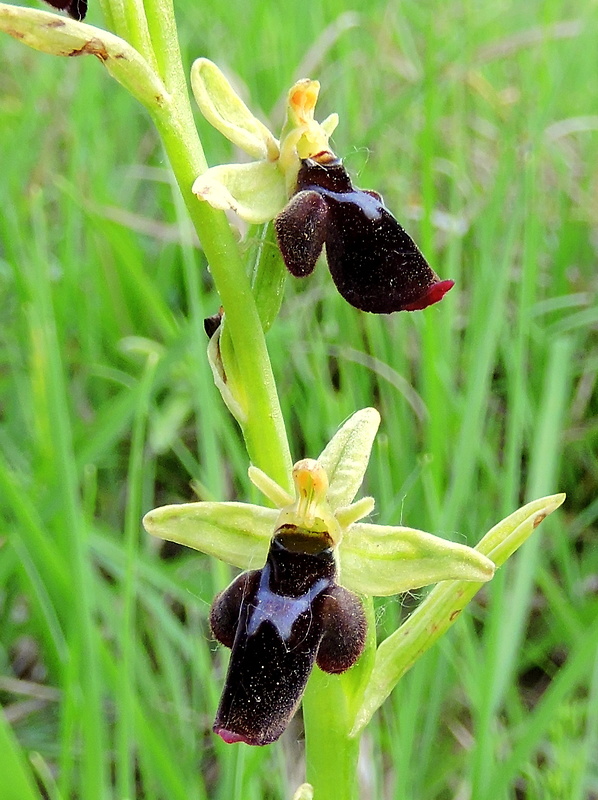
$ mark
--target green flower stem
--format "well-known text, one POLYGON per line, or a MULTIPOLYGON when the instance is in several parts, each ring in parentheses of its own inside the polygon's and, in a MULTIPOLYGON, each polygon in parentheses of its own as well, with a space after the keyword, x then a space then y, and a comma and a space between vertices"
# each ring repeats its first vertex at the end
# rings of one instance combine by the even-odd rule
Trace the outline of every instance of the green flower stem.
POLYGON ((306 753, 306 781, 314 787, 314 800, 356 800, 358 796, 357 771, 360 737, 351 737, 350 734, 354 719, 348 699, 339 676, 325 674, 315 667, 309 680, 303 700, 303 713, 305 729, 306 753))
POLYGON ((110 0, 99 0, 101 11, 105 21, 107 30, 116 31, 116 25, 114 16, 114 12, 110 0))
POLYGON ((306 744, 307 782, 314 788, 314 800, 356 800, 359 796, 357 771, 361 733, 353 734, 356 713, 362 702, 375 660, 376 648, 376 635, 374 607, 372 597, 364 597, 363 601, 368 623, 368 634, 364 652, 358 662, 349 670, 341 675, 329 675, 316 668, 312 672, 302 702, 306 744))
MULTIPOLYGON (((140 42, 142 55, 155 63, 154 52, 158 53, 159 70, 168 94, 167 101, 150 109, 187 208, 203 247, 215 285, 226 313, 227 327, 233 346, 236 366, 238 370, 237 383, 244 387, 246 400, 246 419, 241 423, 250 459, 281 485, 290 490, 291 459, 281 410, 262 328, 248 277, 230 226, 224 214, 197 200, 190 190, 195 178, 207 169, 207 163, 194 122, 180 56, 172 0, 146 0, 147 22, 142 10, 133 5, 130 12, 137 20, 126 19, 128 27, 143 32, 146 25, 152 40, 140 42)), ((113 13, 120 4, 120 0, 112 0, 110 6, 113 13)))
POLYGON ((168 90, 182 99, 187 98, 186 81, 181 59, 174 10, 172 0, 144 0, 144 4, 148 27, 155 56, 158 62, 158 70, 168 90))
POLYGON ((102 5, 109 7, 107 19, 112 26, 115 33, 130 43, 139 53, 143 55, 153 69, 157 71, 157 64, 143 5, 143 0, 109 0, 102 5))
POLYGON ((226 313, 227 329, 232 341, 238 374, 236 382, 245 387, 246 407, 246 418, 242 426, 249 456, 252 462, 287 490, 291 491, 291 458, 280 406, 262 327, 248 278, 229 224, 224 214, 197 200, 190 190, 195 177, 207 168, 189 108, 188 113, 179 102, 173 109, 162 109, 154 114, 154 119, 191 218, 202 244, 214 282, 226 313))

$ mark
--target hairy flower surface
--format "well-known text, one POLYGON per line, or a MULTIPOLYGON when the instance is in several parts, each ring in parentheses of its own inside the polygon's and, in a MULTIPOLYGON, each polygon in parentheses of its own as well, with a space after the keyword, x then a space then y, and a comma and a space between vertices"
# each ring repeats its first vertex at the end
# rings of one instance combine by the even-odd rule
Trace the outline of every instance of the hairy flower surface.
POLYGON ((410 528, 359 522, 374 509, 374 499, 367 497, 353 502, 364 476, 379 421, 378 411, 369 407, 354 414, 335 435, 317 460, 303 459, 293 468, 294 498, 260 470, 250 467, 249 477, 277 508, 230 502, 202 502, 167 506, 150 511, 143 520, 148 533, 189 546, 250 571, 241 575, 216 598, 210 615, 214 637, 233 650, 228 674, 214 728, 226 741, 265 745, 279 737, 297 707, 313 664, 330 673, 342 672, 353 665, 363 649, 366 631, 364 611, 357 595, 391 595, 449 579, 484 582, 494 574, 494 563, 476 550, 410 528))

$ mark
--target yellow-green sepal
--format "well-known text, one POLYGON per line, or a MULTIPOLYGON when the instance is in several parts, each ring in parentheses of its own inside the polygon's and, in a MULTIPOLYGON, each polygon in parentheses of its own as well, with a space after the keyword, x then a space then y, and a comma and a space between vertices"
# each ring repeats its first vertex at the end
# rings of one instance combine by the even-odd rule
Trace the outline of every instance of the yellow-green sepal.
POLYGON ((181 544, 215 557, 241 569, 261 568, 265 562, 278 511, 251 504, 232 502, 198 502, 163 506, 146 513, 143 522, 146 531, 156 537, 181 544))
POLYGON ((405 527, 385 526, 366 523, 356 523, 345 533, 340 554, 340 583, 355 592, 377 596, 389 596, 426 586, 439 581, 454 580, 485 582, 493 577, 495 567, 492 561, 475 549, 417 530, 405 527))
POLYGON ((248 108, 235 91, 220 69, 212 62, 205 58, 195 60, 191 70, 191 84, 195 98, 204 117, 228 139, 255 159, 272 161, 278 158, 278 142, 268 129, 248 108))
POLYGON ((276 162, 257 161, 249 163, 220 165, 210 168, 196 179, 191 190, 198 198, 207 202, 213 207, 222 210, 232 210, 247 222, 254 224, 262 224, 274 218, 282 209, 287 201, 284 184, 276 162))

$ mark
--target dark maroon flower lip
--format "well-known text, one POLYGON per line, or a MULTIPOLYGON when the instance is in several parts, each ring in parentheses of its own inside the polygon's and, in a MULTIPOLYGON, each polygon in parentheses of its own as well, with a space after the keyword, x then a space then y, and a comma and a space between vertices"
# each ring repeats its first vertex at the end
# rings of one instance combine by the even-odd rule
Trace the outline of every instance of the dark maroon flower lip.
POLYGON ((210 614, 210 622, 213 636, 232 651, 224 688, 212 730, 228 744, 241 742, 255 747, 270 744, 281 736, 298 707, 312 669, 316 665, 325 672, 337 674, 351 668, 363 651, 367 629, 367 620, 359 597, 335 582, 336 569, 334 553, 326 536, 306 537, 307 531, 287 523, 277 529, 271 542, 267 560, 263 568, 243 573, 215 598, 210 614))
POLYGON ((415 301, 404 306, 402 310, 410 311, 421 310, 440 301, 448 291, 454 287, 454 280, 443 280, 435 283, 428 287, 424 294, 415 301))
POLYGON ((434 272, 413 240, 386 207, 379 193, 353 187, 351 180, 340 159, 327 151, 302 161, 293 196, 275 220, 277 239, 284 262, 293 276, 304 277, 312 274, 321 251, 325 249, 329 270, 339 292, 353 307, 369 313, 386 314, 404 310, 420 310, 439 301, 454 284, 452 280, 443 280, 434 272))

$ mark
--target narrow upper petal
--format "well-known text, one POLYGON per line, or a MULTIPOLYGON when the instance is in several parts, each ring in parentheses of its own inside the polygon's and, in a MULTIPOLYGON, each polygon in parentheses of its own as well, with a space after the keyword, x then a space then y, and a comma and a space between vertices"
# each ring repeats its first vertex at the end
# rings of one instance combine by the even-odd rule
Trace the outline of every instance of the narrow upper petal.
POLYGON ((308 79, 301 79, 289 90, 287 104, 287 113, 280 140, 280 160, 286 179, 286 183, 289 194, 293 190, 301 159, 309 158, 316 154, 329 149, 328 144, 330 136, 338 124, 338 114, 332 114, 321 124, 315 120, 314 114, 320 88, 319 82, 308 79))
POLYGON ((179 543, 220 559, 241 569, 260 568, 265 562, 279 511, 260 506, 235 502, 198 502, 196 503, 167 505, 148 512, 143 519, 143 524, 147 532, 157 537, 179 543))
POLYGON ((369 461, 372 445, 380 423, 380 415, 375 408, 365 408, 352 415, 332 438, 318 459, 328 475, 329 487, 327 497, 330 507, 334 512, 338 507, 348 506, 354 498, 362 482, 369 461))
POLYGON ((491 579, 495 568, 493 562, 472 548, 446 540, 418 530, 404 527, 383 526, 367 523, 355 523, 345 535, 340 550, 340 571, 339 582, 351 590, 368 595, 387 596, 415 589, 440 581, 455 579, 484 582, 491 579))
POLYGON ((243 219, 252 224, 261 224, 274 218, 282 209, 287 201, 283 180, 276 164, 266 161, 259 161, 246 164, 221 165, 211 168, 197 178, 192 187, 193 193, 214 207, 223 210, 233 210, 243 219))
POLYGON ((191 70, 191 83, 196 100, 205 118, 218 130, 231 141, 254 158, 262 160, 275 160, 279 153, 278 141, 262 122, 258 120, 240 98, 224 75, 214 63, 203 57, 195 61, 191 70))

